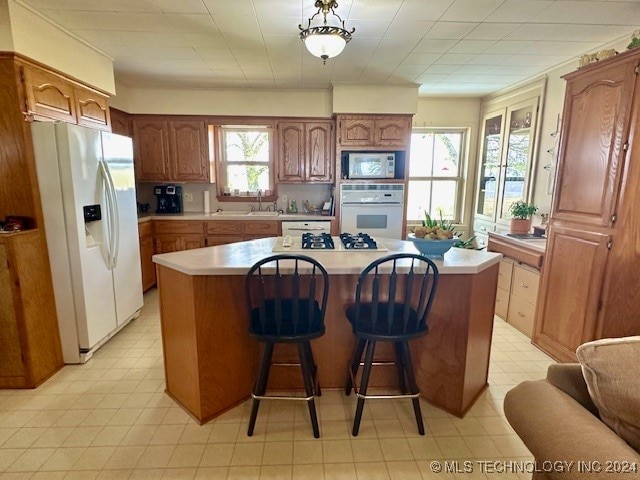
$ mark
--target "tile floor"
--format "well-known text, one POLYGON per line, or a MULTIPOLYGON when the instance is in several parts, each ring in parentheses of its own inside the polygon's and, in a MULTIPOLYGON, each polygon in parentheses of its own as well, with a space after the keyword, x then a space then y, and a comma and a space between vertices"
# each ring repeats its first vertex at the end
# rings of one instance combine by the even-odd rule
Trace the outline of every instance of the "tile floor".
POLYGON ((502 402, 505 392, 523 380, 542 378, 552 360, 533 347, 526 337, 499 319, 495 324, 490 371, 490 386, 464 419, 459 419, 422 402, 427 436, 421 437, 417 434, 410 401, 371 401, 367 404, 359 437, 350 437, 350 426, 354 409, 353 396, 346 397, 339 391, 324 390, 317 404, 322 438, 313 440, 306 405, 301 402, 262 402, 254 437, 246 437, 249 401, 200 427, 164 394, 163 368, 157 291, 147 292, 141 316, 111 340, 85 365, 67 366, 36 390, 0 390, 0 478, 5 479, 302 479, 446 479, 529 478, 528 474, 492 473, 477 460, 529 461, 532 457, 503 417, 502 402), (459 460, 458 470, 465 470, 464 460, 469 462, 471 473, 433 473, 432 463, 459 460))

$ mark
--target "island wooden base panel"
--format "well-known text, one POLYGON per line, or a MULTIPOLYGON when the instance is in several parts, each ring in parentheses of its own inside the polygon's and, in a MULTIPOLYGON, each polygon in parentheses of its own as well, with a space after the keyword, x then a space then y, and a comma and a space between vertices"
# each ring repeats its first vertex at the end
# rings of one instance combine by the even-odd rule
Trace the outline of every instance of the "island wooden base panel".
MULTIPOLYGON (((257 374, 261 345, 248 337, 244 288, 244 276, 191 276, 158 265, 162 334, 167 392, 202 424, 248 398, 257 374)), ((430 331, 426 336, 410 342, 417 382, 424 399, 454 415, 463 416, 486 387, 487 383, 498 265, 475 275, 442 275, 429 319, 430 331)), ((356 339, 344 314, 345 306, 353 301, 357 275, 332 275, 326 317, 326 334, 311 343, 322 388, 343 388, 347 379, 349 365, 356 343, 356 339)), ((273 367, 268 388, 276 390, 296 390, 302 388, 301 371, 294 367, 273 367)), ((370 386, 398 388, 395 367, 376 367, 372 376, 370 386)), ((298 362, 297 351, 293 345, 277 345, 273 361, 298 362)), ((376 349, 376 360, 394 359, 392 345, 379 342, 376 349)))

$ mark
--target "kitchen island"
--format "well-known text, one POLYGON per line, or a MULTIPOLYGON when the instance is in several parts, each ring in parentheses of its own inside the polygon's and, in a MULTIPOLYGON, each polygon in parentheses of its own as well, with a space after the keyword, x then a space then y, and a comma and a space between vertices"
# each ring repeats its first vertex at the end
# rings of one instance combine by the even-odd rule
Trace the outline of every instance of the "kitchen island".
MULTIPOLYGON (((250 397, 259 362, 260 344, 249 339, 247 331, 244 281, 246 272, 255 262, 272 254, 276 238, 267 238, 226 245, 157 255, 152 258, 157 265, 166 387, 167 393, 202 424, 250 397)), ((500 254, 453 248, 436 262, 441 274, 440 281, 429 319, 429 335, 410 342, 417 380, 422 397, 431 403, 457 416, 463 416, 487 386, 489 359, 500 254)), ((347 378, 349 361, 355 346, 355 337, 344 314, 345 305, 353 302, 358 274, 371 261, 391 253, 416 251, 411 242, 387 239, 379 239, 389 251, 304 251, 324 265, 330 275, 330 291, 325 319, 326 334, 312 342, 322 388, 342 388, 347 378)), ((301 376, 298 368, 273 368, 269 381, 269 389, 302 389, 301 376)), ((394 367, 379 367, 371 379, 370 386, 398 385, 394 367)), ((297 360, 297 353, 285 345, 277 348, 274 360, 284 361, 297 360)), ((382 359, 393 358, 393 350, 380 345, 376 357, 382 359)))

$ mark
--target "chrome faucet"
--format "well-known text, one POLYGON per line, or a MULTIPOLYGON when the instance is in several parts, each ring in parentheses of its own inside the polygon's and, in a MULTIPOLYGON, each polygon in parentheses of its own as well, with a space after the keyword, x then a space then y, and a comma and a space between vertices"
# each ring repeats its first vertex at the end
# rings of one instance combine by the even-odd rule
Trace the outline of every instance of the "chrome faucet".
POLYGON ((262 211, 262 193, 261 189, 258 189, 257 192, 257 196, 259 207, 258 206, 258 211, 262 211))

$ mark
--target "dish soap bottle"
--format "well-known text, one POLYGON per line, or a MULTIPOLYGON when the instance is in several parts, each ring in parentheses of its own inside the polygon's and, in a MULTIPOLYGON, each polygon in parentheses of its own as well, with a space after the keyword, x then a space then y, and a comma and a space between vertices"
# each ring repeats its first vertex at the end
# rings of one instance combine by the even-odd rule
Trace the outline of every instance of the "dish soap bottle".
POLYGON ((298 213, 297 202, 296 200, 291 200, 290 213, 298 213))

